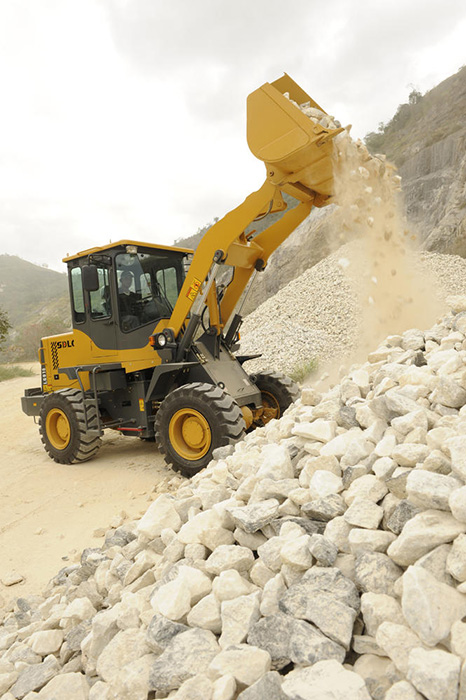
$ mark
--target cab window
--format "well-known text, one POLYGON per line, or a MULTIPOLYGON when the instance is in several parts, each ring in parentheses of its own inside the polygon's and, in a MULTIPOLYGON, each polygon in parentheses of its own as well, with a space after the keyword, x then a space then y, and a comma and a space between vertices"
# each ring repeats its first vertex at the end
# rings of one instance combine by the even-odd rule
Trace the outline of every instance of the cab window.
POLYGON ((82 282, 81 267, 76 267, 71 269, 70 279, 71 281, 71 287, 72 305, 73 319, 75 323, 83 323, 85 319, 85 313, 84 298, 82 282))
POLYGON ((99 289, 89 293, 90 309, 90 313, 91 319, 95 320, 107 318, 111 317, 111 302, 110 295, 109 272, 107 267, 98 267, 99 289))

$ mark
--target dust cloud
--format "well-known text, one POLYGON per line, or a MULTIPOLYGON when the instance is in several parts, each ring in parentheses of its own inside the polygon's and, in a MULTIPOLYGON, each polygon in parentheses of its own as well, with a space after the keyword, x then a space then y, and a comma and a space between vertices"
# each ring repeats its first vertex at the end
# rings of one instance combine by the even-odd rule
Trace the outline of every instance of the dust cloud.
POLYGON ((419 256, 419 247, 415 235, 410 230, 402 211, 401 179, 394 166, 387 162, 384 156, 372 156, 362 142, 352 140, 348 132, 344 131, 335 138, 334 145, 335 164, 334 173, 335 199, 339 206, 334 219, 343 240, 357 239, 357 244, 346 249, 345 256, 340 262, 358 298, 361 312, 361 329, 358 345, 351 360, 360 361, 388 335, 401 333, 410 328, 430 328, 445 309, 436 292, 436 283, 417 268, 416 260, 419 256))

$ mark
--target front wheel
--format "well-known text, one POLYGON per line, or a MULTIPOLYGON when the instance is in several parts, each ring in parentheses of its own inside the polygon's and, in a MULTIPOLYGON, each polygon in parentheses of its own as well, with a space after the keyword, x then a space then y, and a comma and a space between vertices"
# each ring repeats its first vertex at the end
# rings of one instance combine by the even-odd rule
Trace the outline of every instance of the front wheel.
POLYGON ((262 399, 262 411, 258 413, 254 420, 253 425, 254 428, 261 427, 267 424, 271 419, 279 419, 290 405, 299 398, 300 392, 296 383, 287 376, 278 372, 269 372, 265 371, 250 376, 251 381, 257 386, 261 393, 262 399))
POLYGON ((157 413, 155 424, 156 441, 167 462, 176 470, 189 477, 207 465, 212 458, 213 449, 238 441, 244 436, 245 425, 241 410, 233 398, 219 387, 206 383, 197 382, 184 385, 171 392, 163 401, 157 413))
POLYGON ((51 458, 56 462, 64 464, 70 464, 83 462, 93 458, 102 444, 98 434, 98 425, 96 409, 92 406, 85 406, 80 390, 68 389, 49 394, 43 401, 39 417, 39 430, 45 449, 51 458))

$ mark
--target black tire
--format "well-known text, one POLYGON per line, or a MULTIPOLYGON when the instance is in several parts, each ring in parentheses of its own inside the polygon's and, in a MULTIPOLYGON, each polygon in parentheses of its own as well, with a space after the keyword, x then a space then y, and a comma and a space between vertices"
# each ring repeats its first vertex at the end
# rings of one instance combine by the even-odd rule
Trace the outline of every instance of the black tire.
POLYGON ((264 371, 256 374, 250 375, 250 379, 257 387, 261 391, 263 402, 264 411, 262 415, 253 422, 252 428, 261 427, 274 418, 279 419, 290 405, 298 399, 300 395, 300 391, 296 383, 287 376, 281 373, 264 371))
POLYGON ((155 427, 156 441, 167 463, 186 476, 192 476, 206 466, 212 458, 213 449, 236 442, 244 436, 245 424, 241 410, 232 397, 219 387, 206 383, 195 382, 179 387, 166 396, 156 414, 155 427), (185 435, 188 419, 194 426, 195 441, 187 442, 185 435))
POLYGON ((101 445, 101 441, 96 432, 98 428, 97 412, 94 406, 85 406, 82 397, 81 391, 73 389, 66 389, 49 394, 44 400, 39 414, 39 431, 46 451, 55 462, 63 464, 73 464, 87 461, 94 457, 101 445), (85 416, 87 415, 87 431, 85 416))

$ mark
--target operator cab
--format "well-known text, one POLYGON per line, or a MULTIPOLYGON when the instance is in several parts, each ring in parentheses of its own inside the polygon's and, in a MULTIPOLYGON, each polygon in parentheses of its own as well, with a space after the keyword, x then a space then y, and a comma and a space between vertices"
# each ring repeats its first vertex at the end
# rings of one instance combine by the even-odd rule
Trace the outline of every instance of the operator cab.
POLYGON ((104 349, 120 349, 144 347, 158 322, 162 319, 169 319, 184 281, 188 255, 193 252, 187 249, 156 246, 129 241, 122 241, 112 245, 85 251, 65 260, 68 265, 73 328, 87 334, 97 347, 104 349))

